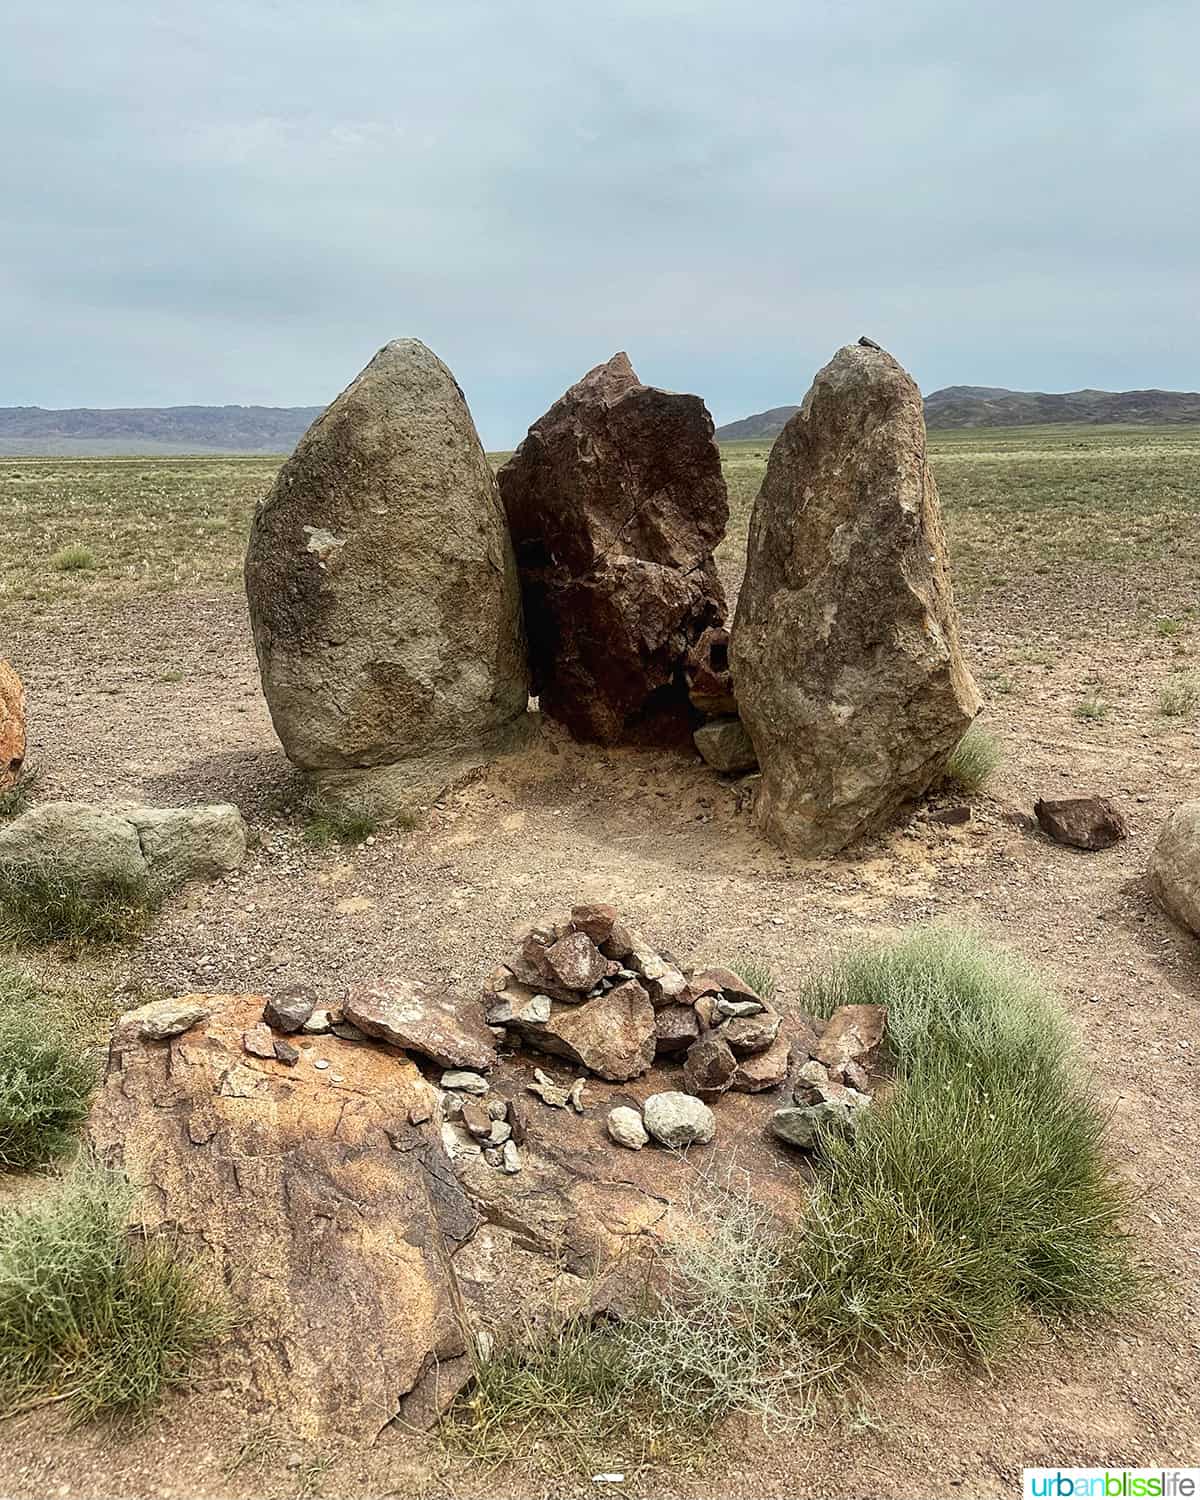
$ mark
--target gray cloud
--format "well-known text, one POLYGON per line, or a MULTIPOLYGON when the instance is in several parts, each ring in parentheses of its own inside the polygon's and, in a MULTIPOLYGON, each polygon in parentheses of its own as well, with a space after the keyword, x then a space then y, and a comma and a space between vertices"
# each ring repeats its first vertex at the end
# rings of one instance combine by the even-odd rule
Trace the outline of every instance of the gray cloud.
POLYGON ((207 1, 45 0, 6 17, 0 187, 7 210, 0 259, 0 404, 313 403, 333 396, 387 337, 421 335, 456 369, 487 443, 506 445, 582 370, 624 346, 646 380, 704 393, 719 421, 798 397, 836 345, 865 331, 894 349, 927 388, 956 381, 1029 387, 1197 385, 1197 96, 1192 79, 1200 13, 1190 0, 966 6, 946 0, 797 5, 795 1, 613 0, 602 8, 529 0, 207 1))

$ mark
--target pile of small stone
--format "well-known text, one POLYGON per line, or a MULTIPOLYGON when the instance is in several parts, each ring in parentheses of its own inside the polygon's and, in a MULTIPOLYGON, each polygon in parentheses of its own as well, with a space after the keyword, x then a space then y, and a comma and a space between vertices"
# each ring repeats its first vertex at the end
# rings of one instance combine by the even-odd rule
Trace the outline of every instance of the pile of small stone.
POLYGON ((788 1074, 788 1043, 781 1033, 781 1018, 744 979, 726 969, 685 970, 670 952, 655 948, 639 933, 625 924, 611 905, 596 903, 573 906, 569 917, 544 919, 520 931, 517 951, 487 980, 484 995, 488 1025, 502 1029, 505 1038, 566 1059, 611 1082, 625 1082, 647 1073, 657 1058, 683 1059, 685 1091, 709 1103, 728 1089, 753 1092, 780 1085, 788 1074))
POLYGON ((867 1004, 840 1006, 828 1019, 819 1039, 809 1048, 809 1059, 798 1069, 793 1086, 793 1105, 775 1110, 770 1123, 773 1135, 788 1145, 809 1149, 817 1144, 821 1133, 832 1129, 850 1137, 853 1133, 858 1115, 871 1104, 868 1066, 878 1052, 886 1024, 886 1007, 867 1004))

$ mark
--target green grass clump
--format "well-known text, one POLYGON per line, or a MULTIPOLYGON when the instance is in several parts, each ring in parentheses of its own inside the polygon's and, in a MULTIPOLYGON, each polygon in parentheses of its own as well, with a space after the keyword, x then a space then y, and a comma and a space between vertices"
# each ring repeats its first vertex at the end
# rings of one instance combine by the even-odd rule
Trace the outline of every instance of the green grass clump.
POLYGON ((27 811, 33 800, 33 796, 39 777, 39 773, 36 768, 31 770, 25 770, 20 777, 12 786, 0 791, 0 821, 14 818, 27 811))
POLYGON ((363 811, 331 805, 309 808, 304 825, 304 839, 313 848, 325 848, 335 844, 360 844, 377 832, 379 826, 376 819, 363 811))
POLYGON ((89 944, 125 941, 139 933, 163 896, 144 878, 111 877, 101 880, 86 876, 60 860, 14 864, 0 869, 0 942, 19 946, 63 941, 75 951, 89 944))
POLYGON ((1012 960, 962 934, 934 930, 887 947, 857 951, 814 985, 805 1003, 819 1015, 842 1004, 883 1003, 888 1007, 887 1042, 896 1077, 893 1094, 863 1114, 853 1142, 829 1138, 823 1149, 827 1170, 803 1231, 796 1239, 786 1274, 800 1326, 828 1368, 855 1365, 865 1356, 956 1354, 990 1359, 1015 1343, 1032 1314, 1052 1320, 1113 1313, 1134 1298, 1140 1286, 1122 1222, 1128 1203, 1103 1160, 1103 1115, 1079 1077, 1065 1016, 1035 976, 1012 960))
POLYGON ((73 543, 61 548, 50 557, 49 566, 57 572, 77 572, 94 570, 97 565, 97 559, 92 549, 83 544, 73 543))
POLYGON ((183 1378, 193 1357, 228 1325, 226 1313, 203 1289, 193 1265, 179 1257, 175 1245, 145 1240, 127 1227, 135 1196, 125 1180, 88 1165, 73 1172, 53 1194, 29 1208, 0 1209, 0 1418, 53 1401, 64 1401, 79 1420, 101 1415, 139 1416, 151 1409, 165 1388, 183 1378))
POLYGON ((60 1021, 32 980, 0 965, 0 1170, 26 1170, 46 1164, 72 1148, 99 1073, 93 1052, 60 1021))
POLYGON ((1106 700, 1098 694, 1092 693, 1082 700, 1075 708, 1074 712, 1076 717, 1085 721, 1099 721, 1107 717, 1109 706, 1106 700))
POLYGON ((965 792, 974 793, 983 788, 1002 762, 1002 753, 998 740, 976 720, 971 724, 948 760, 945 773, 946 779, 956 784, 965 792))
POLYGON ((1162 715, 1168 717, 1182 717, 1192 714, 1200 703, 1200 682, 1191 674, 1178 676, 1168 681, 1161 689, 1159 700, 1159 710, 1162 715))
POLYGON ((777 992, 777 981, 773 971, 768 965, 760 960, 750 958, 741 960, 731 967, 732 972, 747 983, 763 1001, 770 1002, 777 992))

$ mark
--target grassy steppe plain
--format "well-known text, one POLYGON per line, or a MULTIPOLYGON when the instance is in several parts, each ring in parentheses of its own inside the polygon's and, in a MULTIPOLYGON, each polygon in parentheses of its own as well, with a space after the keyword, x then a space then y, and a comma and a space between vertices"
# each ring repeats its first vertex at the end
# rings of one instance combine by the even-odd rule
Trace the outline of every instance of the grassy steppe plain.
MULTIPOLYGON (((981 588, 1003 585, 1024 574, 1063 574, 1098 565, 1200 564, 1200 428, 1194 427, 1057 427, 933 432, 929 447, 943 502, 959 597, 968 606, 981 588)), ((270 486, 280 458, 201 457, 0 459, 0 613, 13 618, 86 596, 93 602, 150 592, 228 585, 238 580, 249 520, 256 500, 270 486)), ((770 450, 768 442, 724 444, 723 461, 730 492, 731 522, 722 553, 728 576, 739 574, 751 509, 770 450)))

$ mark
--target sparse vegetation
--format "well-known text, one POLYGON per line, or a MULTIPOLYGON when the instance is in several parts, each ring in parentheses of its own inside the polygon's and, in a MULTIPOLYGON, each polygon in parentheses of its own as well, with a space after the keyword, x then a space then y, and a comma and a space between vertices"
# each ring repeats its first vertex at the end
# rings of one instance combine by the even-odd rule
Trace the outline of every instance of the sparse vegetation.
POLYGON ((1084 721, 1100 721, 1107 717, 1109 710, 1108 702, 1098 693, 1094 692, 1089 694, 1076 705, 1074 712, 1076 717, 1084 721))
POLYGON ((171 1243, 145 1239, 127 1227, 135 1196, 126 1181, 86 1164, 75 1169, 53 1194, 24 1209, 0 1210, 0 1415, 7 1416, 52 1401, 64 1401, 77 1418, 140 1416, 151 1409, 167 1386, 184 1378, 192 1358, 228 1325, 225 1313, 204 1288, 193 1265, 171 1243))
POLYGON ((708 1233, 682 1243, 667 1267, 671 1289, 668 1297, 647 1297, 644 1307, 619 1324, 600 1327, 574 1319, 556 1319, 477 1363, 476 1380, 468 1396, 457 1403, 444 1430, 451 1444, 481 1459, 527 1459, 531 1430, 540 1432, 585 1465, 618 1451, 626 1461, 643 1461, 650 1456, 683 1461, 723 1417, 733 1410, 753 1411, 776 1427, 795 1426, 805 1418, 804 1393, 807 1371, 778 1296, 785 1243, 767 1213, 736 1185, 707 1183, 700 1187, 708 1233))
POLYGON ((1183 629, 1183 622, 1175 618, 1167 617, 1159 617, 1155 622, 1155 630, 1157 635, 1164 638, 1173 638, 1179 635, 1183 629))
POLYGON ((1168 679, 1161 689, 1159 699, 1159 710, 1162 715, 1168 717, 1183 717, 1193 714, 1200 703, 1200 682, 1193 674, 1181 674, 1168 679))
POLYGON ((57 860, 0 870, 0 945, 32 945, 62 941, 74 950, 90 944, 125 941, 139 933, 165 893, 154 890, 146 879, 88 878, 70 866, 57 860))
POLYGON ((94 570, 97 565, 97 560, 91 548, 79 543, 72 543, 53 553, 49 560, 50 567, 59 572, 78 572, 94 570))
POLYGON ((45 1164, 72 1149, 97 1078, 97 1066, 93 1053, 75 1030, 64 1025, 37 985, 19 971, 0 964, 0 1170, 28 1170, 45 1164))
POLYGON ((976 720, 970 726, 949 758, 946 768, 946 778, 968 793, 978 792, 985 786, 1002 762, 1002 752, 997 738, 976 720))
POLYGON ((360 844, 378 831, 378 821, 365 812, 331 804, 309 805, 306 811, 304 830, 305 841, 314 848, 326 848, 336 843, 347 844, 360 844))
POLYGON ((762 999, 769 1002, 774 998, 777 988, 777 980, 771 968, 761 960, 746 958, 731 966, 734 973, 747 982, 762 999))
POLYGON ((1127 1202, 1103 1160, 1103 1117, 1075 1072, 1066 1019, 1035 977, 1008 958, 959 933, 926 931, 896 945, 855 951, 810 987, 804 1006, 822 1015, 842 1004, 887 1003, 893 1088, 862 1115, 854 1140, 829 1137, 823 1144, 821 1178, 802 1224, 780 1230, 753 1204, 730 1193, 708 1219, 712 1233, 676 1256, 669 1294, 614 1329, 565 1321, 480 1363, 475 1386, 450 1415, 447 1437, 480 1458, 515 1457, 539 1431, 586 1463, 600 1449, 637 1456, 692 1447, 721 1415, 740 1408, 785 1425, 804 1419, 818 1394, 843 1395, 872 1360, 938 1355, 987 1361, 1017 1343, 1032 1316, 1051 1321, 1110 1314, 1136 1303, 1142 1288, 1123 1226, 1127 1202))
POLYGON ((0 790, 0 821, 13 818, 28 810, 33 800, 40 773, 36 767, 24 770, 14 785, 4 790, 0 790))

